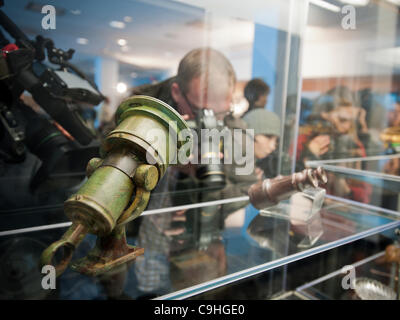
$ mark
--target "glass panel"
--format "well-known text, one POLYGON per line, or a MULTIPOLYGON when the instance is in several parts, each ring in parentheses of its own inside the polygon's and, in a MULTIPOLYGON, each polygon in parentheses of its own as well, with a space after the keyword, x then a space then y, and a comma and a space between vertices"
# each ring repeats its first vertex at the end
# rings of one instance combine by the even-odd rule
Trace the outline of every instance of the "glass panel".
MULTIPOLYGON (((189 117, 187 125, 196 127, 195 133, 207 123, 215 123, 217 130, 227 126, 232 133, 231 140, 217 137, 219 151, 211 154, 224 155, 220 166, 182 165, 168 168, 164 176, 152 193, 148 210, 246 197, 248 187, 259 178, 290 173, 292 160, 288 152, 295 138, 296 107, 298 99, 300 72, 299 57, 307 7, 305 1, 251 1, 245 6, 234 6, 231 1, 157 1, 117 1, 112 4, 108 1, 57 1, 54 30, 39 4, 7 1, 2 9, 30 40, 39 35, 53 40, 55 47, 66 50, 72 47, 75 51, 71 61, 106 98, 98 104, 80 105, 80 115, 89 127, 96 132, 96 138, 86 146, 74 135, 68 125, 54 129, 48 111, 29 89, 21 92, 24 103, 36 112, 29 119, 16 107, 12 110, 21 122, 36 123, 37 118, 48 126, 46 130, 38 126, 26 131, 27 139, 24 143, 26 156, 25 160, 2 163, 0 170, 0 214, 5 218, 0 220, 0 230, 6 231, 12 228, 25 228, 65 222, 66 218, 61 213, 61 205, 86 182, 86 165, 91 158, 99 156, 99 149, 108 132, 116 127, 114 113, 122 100, 134 94, 151 95, 168 103, 180 113, 189 117), (189 69, 189 76, 179 70, 180 61, 192 50, 205 47, 217 50, 224 56, 196 58, 189 69), (52 141, 52 135, 40 136, 38 132, 45 132, 50 128, 65 139, 40 150, 36 145, 44 141, 52 141), (276 114, 264 113, 265 117, 245 121, 243 117, 253 107, 276 114), (244 91, 250 80, 257 79, 264 82, 262 95, 251 84, 247 90, 247 99, 244 91), (206 108, 212 110, 217 121, 211 121, 198 108, 206 108), (244 128, 257 129, 257 142, 252 135, 243 135, 244 128), (236 129, 240 130, 241 140, 233 136, 236 129), (217 179, 224 179, 225 187, 219 186, 217 179), (196 68, 202 71, 206 76, 198 76, 196 68), (195 77, 200 83, 193 82, 194 90, 190 85, 195 77), (244 166, 246 170, 242 173, 236 170, 244 166), (30 212, 35 212, 34 217, 28 217, 30 212), (177 84, 178 95, 173 94, 177 84)), ((34 64, 34 71, 42 75, 47 67, 58 69, 56 65, 47 58, 34 64)), ((79 77, 70 87, 81 85, 84 90, 89 85, 79 77)), ((12 36, 2 27, 6 41, 15 42, 12 36)), ((209 154, 201 150, 201 138, 198 142, 199 154, 207 158, 209 154)), ((63 124, 63 116, 55 120, 63 124)), ((71 79, 63 74, 61 80, 71 79)))
MULTIPOLYGON (((398 225, 398 168, 395 153, 399 151, 396 129, 382 133, 386 128, 400 126, 397 69, 397 5, 384 1, 368 1, 355 7, 342 1, 271 0, 227 1, 168 0, 60 1, 45 7, 38 3, 6 0, 0 12, 0 42, 3 52, 0 59, 0 126, 0 261, 8 262, 1 277, 0 298, 19 298, 102 299, 118 297, 133 298, 185 298, 275 268, 282 268, 282 278, 286 277, 284 265, 398 225), (44 292, 40 286, 41 275, 33 271, 44 248, 58 239, 72 223, 65 215, 64 201, 79 191, 84 193, 73 198, 72 217, 84 220, 92 233, 108 232, 125 216, 127 208, 144 205, 133 199, 142 195, 145 202, 156 171, 160 178, 141 217, 126 226, 129 242, 145 248, 145 252, 123 272, 94 279, 68 270, 57 282, 57 290, 44 292), (247 190, 254 182, 303 169, 307 160, 341 159, 348 159, 324 164, 330 175, 329 184, 338 187, 333 191, 327 188, 328 196, 322 210, 309 210, 310 219, 295 219, 299 206, 289 202, 282 203, 286 216, 263 215, 248 204, 247 190), (187 125, 194 136, 194 145, 181 164, 170 163, 184 142, 175 142, 171 134, 177 113, 187 122, 179 122, 178 131, 187 125), (147 95, 167 103, 173 110, 152 99, 127 103, 126 107, 136 109, 123 114, 116 112, 120 104, 132 95, 147 95), (138 165, 144 162, 156 165, 158 170, 141 177, 136 176, 138 165), (118 126, 121 131, 110 139, 109 133, 118 126), (387 158, 365 158, 390 153, 387 158), (91 160, 95 157, 108 158, 103 162, 91 160), (161 129, 162 136, 157 136, 153 130, 161 129), (19 32, 3 13, 15 23, 19 32)), ((74 259, 84 256, 95 243, 95 236, 89 234, 75 253, 74 259)), ((283 279, 271 291, 279 292, 286 286, 283 279)))
POLYGON ((393 155, 372 156, 363 158, 343 159, 306 162, 311 167, 323 166, 327 171, 330 179, 326 188, 328 194, 337 197, 341 197, 366 204, 384 208, 395 211, 399 211, 399 204, 398 200, 400 189, 400 180, 398 164, 400 157, 397 153, 393 155))
MULTIPOLYGON (((60 238, 66 228, 59 228, 23 233, 1 232, 1 243, 7 250, 2 251, 1 261, 7 264, 6 272, 2 273, 4 281, 9 281, 11 274, 17 274, 14 280, 19 282, 18 288, 9 284, 3 288, 3 298, 8 299, 19 298, 99 299, 116 296, 130 298, 185 298, 289 263, 386 230, 398 226, 400 222, 384 212, 368 210, 334 201, 327 201, 320 213, 322 218, 323 234, 312 247, 305 248, 299 245, 305 237, 306 226, 284 219, 260 216, 256 210, 242 202, 188 209, 183 216, 182 210, 159 214, 147 214, 140 218, 140 228, 135 224, 127 225, 128 242, 145 248, 145 254, 138 257, 124 272, 97 277, 88 277, 69 269, 57 280, 57 289, 44 292, 39 286, 42 275, 32 271, 44 249, 52 242, 60 238), (19 263, 27 258, 27 263, 19 263)), ((76 250, 72 261, 85 256, 94 245, 96 237, 88 235, 76 250)))
POLYGON ((384 300, 392 300, 398 296, 398 278, 399 270, 395 263, 385 262, 385 250, 358 261, 352 262, 345 266, 348 271, 352 266, 356 283, 350 286, 351 281, 344 277, 348 272, 341 269, 326 275, 302 286, 297 289, 299 293, 304 295, 310 299, 324 300, 328 299, 341 300, 366 300, 378 300, 380 297, 384 300))
POLYGON ((395 153, 397 142, 393 139, 396 135, 383 135, 385 128, 398 126, 397 120, 398 90, 398 68, 395 53, 398 48, 398 6, 391 1, 348 1, 310 1, 307 25, 304 37, 304 47, 302 63, 302 89, 300 123, 297 145, 297 168, 303 167, 305 160, 320 160, 350 158, 380 155, 386 153, 395 153))
POLYGON ((367 237, 300 260, 294 261, 284 267, 276 268, 229 284, 188 298, 198 300, 222 299, 241 300, 260 299, 287 300, 300 299, 304 300, 327 299, 358 299, 350 285, 352 279, 367 278, 379 281, 393 288, 397 288, 397 276, 396 271, 397 267, 390 263, 385 262, 385 248, 393 248, 392 244, 398 245, 398 229, 391 229, 382 233, 367 237))

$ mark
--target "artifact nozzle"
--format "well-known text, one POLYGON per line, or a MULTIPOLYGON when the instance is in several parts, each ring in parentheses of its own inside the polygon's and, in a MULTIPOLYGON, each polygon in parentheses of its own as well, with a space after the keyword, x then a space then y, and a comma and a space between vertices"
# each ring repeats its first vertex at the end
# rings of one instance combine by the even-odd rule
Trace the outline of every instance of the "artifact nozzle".
POLYGON ((55 267, 57 276, 63 273, 69 264, 72 258, 75 249, 80 243, 83 239, 87 233, 87 228, 80 224, 73 224, 62 237, 61 239, 55 242, 46 249, 43 253, 41 257, 41 265, 51 265, 55 267))
POLYGON ((300 172, 294 173, 289 176, 281 176, 271 179, 266 179, 252 185, 249 190, 248 193, 251 203, 258 209, 263 209, 275 205, 281 201, 287 199, 296 192, 302 192, 307 187, 312 187, 316 188, 320 185, 326 184, 328 180, 325 171, 321 166, 316 169, 306 169, 300 172))

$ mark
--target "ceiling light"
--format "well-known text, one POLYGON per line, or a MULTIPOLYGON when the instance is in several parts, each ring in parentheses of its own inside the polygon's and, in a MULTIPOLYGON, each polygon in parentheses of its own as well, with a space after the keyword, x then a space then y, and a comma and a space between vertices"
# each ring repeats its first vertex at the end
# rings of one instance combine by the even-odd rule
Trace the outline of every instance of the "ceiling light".
POLYGON ((322 0, 310 0, 310 4, 311 3, 315 5, 333 12, 339 12, 341 11, 340 7, 337 6, 322 0))
POLYGON ((124 29, 125 27, 125 23, 121 21, 111 21, 109 24, 111 27, 119 29, 124 29))
POLYGON ((84 38, 77 38, 76 41, 77 43, 83 45, 87 45, 89 41, 88 39, 84 38))
POLYGON ((74 15, 80 15, 81 13, 82 12, 78 9, 76 10, 70 10, 70 12, 74 15))
POLYGON ((118 45, 123 46, 125 46, 127 43, 128 42, 124 39, 118 39, 117 41, 118 45))
POLYGON ((128 23, 131 22, 132 22, 133 18, 132 20, 132 17, 128 16, 125 16, 123 19, 124 21, 128 23))
POLYGON ((340 2, 351 5, 358 6, 364 6, 368 5, 369 1, 370 0, 339 0, 340 2))
POLYGON ((123 82, 119 82, 116 87, 117 92, 121 94, 126 92, 127 90, 127 85, 124 83, 123 82))

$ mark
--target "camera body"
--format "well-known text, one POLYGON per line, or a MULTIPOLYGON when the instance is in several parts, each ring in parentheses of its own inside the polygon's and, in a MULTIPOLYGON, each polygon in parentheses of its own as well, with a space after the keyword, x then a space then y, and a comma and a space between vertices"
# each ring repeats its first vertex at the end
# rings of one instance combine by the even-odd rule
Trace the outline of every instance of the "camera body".
POLYGON ((224 144, 219 134, 217 135, 218 139, 214 139, 212 131, 220 133, 225 127, 222 121, 217 120, 212 109, 202 109, 197 112, 196 119, 193 121, 188 121, 189 127, 197 133, 198 141, 198 149, 199 163, 196 170, 196 177, 199 181, 200 187, 205 188, 223 188, 226 183, 225 179, 226 179, 223 167, 224 144))
MULTIPOLYGON (((30 40, 10 19, 4 12, 0 10, 0 89, 2 93, 0 100, 0 158, 7 163, 14 163, 23 162, 28 150, 41 160, 42 165, 31 181, 31 189, 35 189, 42 182, 55 170, 60 167, 64 157, 85 146, 91 149, 90 143, 95 142, 95 132, 82 117, 82 111, 86 108, 92 108, 104 100, 104 96, 99 92, 95 84, 89 79, 77 68, 68 62, 73 57, 74 49, 64 51, 55 47, 52 40, 38 36, 34 40, 30 40), (45 112, 37 110, 27 105, 21 98, 25 91, 31 95, 34 104, 40 106, 45 112), (11 44, 1 30, 7 32, 16 42, 11 44), (44 63, 47 56, 49 62, 58 67, 54 68, 44 63)), ((89 151, 90 156, 94 156, 93 152, 89 151)))
MULTIPOLYGON (((195 132, 198 139, 197 144, 198 152, 194 153, 198 155, 198 164, 195 169, 196 183, 192 179, 193 187, 189 186, 187 182, 177 182, 178 199, 180 191, 191 189, 192 191, 193 202, 197 203, 213 201, 221 198, 219 192, 226 186, 226 178, 223 165, 224 145, 221 133, 226 127, 224 123, 216 118, 212 109, 202 109, 197 112, 195 120, 187 121, 189 127, 195 132)), ((183 224, 185 231, 183 234, 174 237, 173 251, 176 253, 186 251, 194 248, 205 249, 214 241, 220 238, 220 234, 224 224, 223 216, 220 205, 212 205, 188 210, 186 214, 186 220, 183 224)), ((175 227, 182 227, 182 222, 177 222, 175 227)))

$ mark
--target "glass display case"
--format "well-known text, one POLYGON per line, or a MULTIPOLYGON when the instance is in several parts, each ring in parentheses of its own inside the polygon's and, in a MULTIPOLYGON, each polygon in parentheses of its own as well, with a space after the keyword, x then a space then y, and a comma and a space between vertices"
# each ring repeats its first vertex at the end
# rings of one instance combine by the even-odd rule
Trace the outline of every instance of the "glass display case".
POLYGON ((360 299, 360 293, 343 287, 343 267, 353 267, 358 280, 369 279, 366 285, 390 299, 399 292, 397 262, 384 261, 387 247, 398 244, 400 178, 399 141, 382 138, 383 129, 400 127, 396 55, 398 6, 389 0, 369 1, 355 6, 344 1, 271 0, 246 2, 181 0, 53 1, 46 7, 34 1, 6 1, 0 12, 0 37, 3 55, 0 61, 0 90, 7 92, 0 100, 0 300, 34 299, 91 300, 122 299, 268 299, 283 300, 360 299), (328 182, 310 188, 293 183, 294 194, 279 198, 284 191, 277 189, 278 202, 258 209, 249 196, 249 189, 259 182, 321 167, 327 172, 328 182), (192 133, 185 138, 191 145, 183 160, 174 158, 185 146, 180 134, 187 129, 192 133), (204 138, 201 130, 211 130, 213 134, 204 138), (203 150, 209 144, 217 149, 203 150))
MULTIPOLYGON (((135 260, 135 263, 119 274, 110 276, 120 280, 107 284, 107 276, 97 277, 89 277, 68 269, 57 281, 56 290, 47 291, 40 287, 42 274, 35 268, 42 252, 49 243, 59 238, 71 223, 67 222, 0 232, 2 251, 2 299, 48 298, 71 299, 106 299, 114 295, 129 298, 150 297, 160 299, 183 299, 289 264, 376 234, 383 233, 400 225, 395 212, 369 210, 359 206, 351 205, 335 200, 326 201, 320 212, 323 233, 316 242, 308 247, 299 245, 307 235, 307 228, 293 220, 270 216, 262 216, 250 205, 242 199, 236 202, 214 202, 187 206, 186 221, 177 221, 166 230, 152 228, 151 221, 175 219, 183 209, 181 207, 146 211, 141 215, 140 231, 127 229, 128 242, 134 244, 141 240, 145 245, 145 254, 135 260), (207 229, 193 232, 193 221, 204 212, 209 212, 216 206, 234 205, 238 203, 240 208, 226 218, 223 227, 216 225, 214 230, 207 229), (187 233, 175 237, 172 232, 190 221, 187 233), (200 238, 210 235, 210 240, 201 242, 200 238)), ((88 251, 95 243, 95 236, 87 236, 74 254, 73 260, 86 255, 88 251)), ((39 217, 50 213, 52 209, 48 209, 48 213, 38 212, 31 212, 39 217)))
MULTIPOLYGON (((371 297, 370 300, 395 300, 398 295, 398 287, 396 283, 398 280, 398 269, 395 264, 389 264, 382 261, 385 254, 384 250, 369 257, 346 266, 354 267, 355 273, 360 280, 369 281, 369 284, 377 286, 370 291, 376 295, 371 297)), ((340 269, 323 277, 316 279, 297 288, 296 291, 309 299, 316 299, 320 300, 329 299, 341 299, 352 300, 363 299, 365 296, 357 294, 356 287, 350 288, 344 288, 340 286, 343 276, 343 270, 340 269), (323 288, 329 288, 327 291, 323 288), (335 284, 338 287, 334 288, 335 284), (332 284, 328 284, 330 281, 332 284)))

